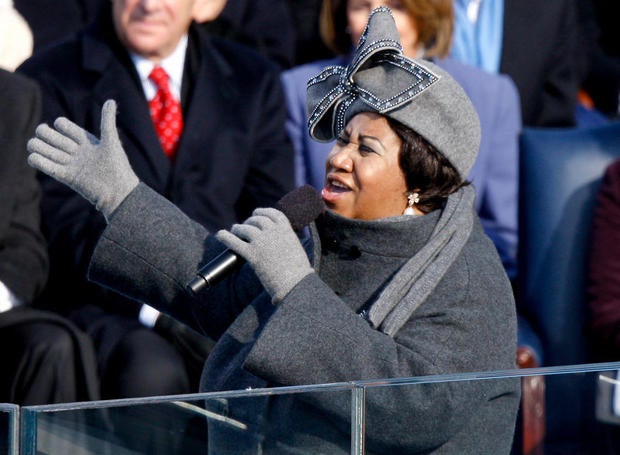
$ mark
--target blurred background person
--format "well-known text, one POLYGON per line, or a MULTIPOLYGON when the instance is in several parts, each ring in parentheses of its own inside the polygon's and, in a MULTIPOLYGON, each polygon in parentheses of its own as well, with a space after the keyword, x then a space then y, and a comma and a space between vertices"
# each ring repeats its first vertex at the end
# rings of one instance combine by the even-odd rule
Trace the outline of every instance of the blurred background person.
POLYGON ((33 33, 34 45, 33 54, 52 44, 56 43, 70 37, 78 32, 87 24, 93 20, 98 11, 107 0, 61 0, 51 3, 46 0, 13 0, 15 8, 23 17, 29 25, 33 33))
POLYGON ((522 123, 526 126, 551 127, 570 127, 576 124, 575 113, 580 82, 580 58, 578 51, 580 33, 575 0, 548 0, 543 2, 536 0, 453 0, 455 11, 455 32, 451 55, 455 59, 481 68, 492 73, 508 74, 518 88, 521 103, 522 123))
POLYGON ((332 59, 315 61, 284 72, 282 76, 286 94, 288 110, 287 130, 295 149, 296 181, 298 185, 308 183, 319 189, 323 187, 325 176, 325 160, 333 143, 320 143, 312 139, 307 131, 306 82, 315 74, 329 65, 346 65, 363 31, 371 9, 380 6, 390 7, 398 28, 405 56, 429 59, 447 71, 464 89, 472 101, 480 119, 482 136, 479 154, 469 176, 476 189, 476 207, 485 230, 496 246, 509 277, 514 281, 516 277, 516 253, 518 237, 517 218, 518 188, 518 138, 521 128, 521 117, 518 94, 512 81, 506 76, 490 74, 475 67, 445 58, 449 52, 453 29, 453 15, 452 0, 324 0, 321 15, 321 33, 325 42, 338 56, 332 59))
POLYGON ((195 0, 194 7, 193 18, 199 23, 211 22, 217 19, 226 5, 229 0, 195 0))
POLYGON ((586 109, 593 110, 602 114, 609 120, 620 120, 620 31, 617 25, 617 19, 620 15, 620 4, 612 0, 578 0, 577 5, 583 33, 582 46, 580 50, 581 58, 584 62, 583 79, 579 95, 581 103, 586 109))
POLYGON ((333 51, 328 48, 323 41, 320 35, 320 15, 322 0, 287 0, 291 12, 296 33, 296 46, 294 66, 313 61, 327 58, 334 57, 333 51))
POLYGON ((225 21, 241 34, 250 38, 254 48, 277 63, 282 68, 288 68, 292 66, 295 58, 295 39, 296 33, 289 8, 286 0, 227 0, 218 20, 225 21))
POLYGON ((620 160, 615 160, 607 169, 598 193, 592 221, 591 246, 588 267, 588 295, 590 311, 590 325, 595 357, 595 361, 616 361, 620 359, 620 181, 620 160))
POLYGON ((296 32, 289 6, 285 0, 196 0, 194 18, 210 33, 250 46, 258 52, 276 63, 282 68, 288 68, 292 66, 295 59, 295 42, 296 32))
MULTIPOLYGON (((286 112, 277 66, 248 48, 206 34, 193 20, 195 0, 145 2, 140 0, 116 0, 105 2, 96 19, 78 35, 41 51, 25 62, 18 70, 38 81, 43 91, 43 122, 65 116, 95 131, 99 128, 101 105, 109 97, 119 101, 119 130, 129 158, 139 177, 210 231, 226 227, 248 216, 256 206, 271 206, 293 187, 293 153, 284 128, 286 112)), ((206 338, 151 309, 86 281, 87 260, 105 224, 103 217, 78 194, 42 174, 43 230, 49 243, 51 263, 50 281, 37 305, 66 315, 90 335, 96 346, 103 398, 115 398, 196 392, 203 363, 211 344, 206 338)))
POLYGON ((26 405, 38 405, 99 399, 95 357, 90 339, 67 320, 55 314, 33 309, 32 302, 42 291, 48 275, 48 255, 45 240, 40 229, 40 190, 34 171, 26 163, 26 143, 40 120, 41 94, 36 84, 23 76, 0 69, 0 101, 3 107, 0 117, 0 237, 0 359, 2 366, 0 374, 0 401, 26 405))
POLYGON ((33 35, 30 26, 20 13, 14 8, 12 0, 0 0, 0 67, 11 72, 33 53, 33 35))
MULTIPOLYGON (((594 208, 591 228, 590 247, 587 270, 588 328, 587 334, 591 344, 592 362, 615 362, 620 361, 620 159, 616 159, 607 167, 599 190, 594 208)), ((620 407, 618 381, 620 377, 620 371, 616 371, 611 381, 612 394, 601 394, 597 397, 599 410, 604 422, 602 441, 606 448, 606 453, 611 455, 620 453, 620 407)))

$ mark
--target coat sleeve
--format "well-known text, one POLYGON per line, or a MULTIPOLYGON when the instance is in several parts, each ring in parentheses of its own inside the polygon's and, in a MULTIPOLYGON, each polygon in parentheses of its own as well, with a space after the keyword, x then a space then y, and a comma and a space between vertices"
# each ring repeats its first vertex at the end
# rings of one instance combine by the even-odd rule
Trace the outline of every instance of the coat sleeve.
POLYGON ((2 199, 0 206, 0 279, 23 303, 29 303, 40 293, 46 281, 48 269, 48 259, 46 245, 40 230, 40 213, 39 209, 40 191, 34 170, 26 164, 26 142, 33 135, 35 127, 39 121, 41 109, 41 95, 37 86, 21 76, 7 74, 7 84, 0 84, 0 95, 4 103, 4 124, 0 126, 1 161, 0 172, 0 192, 2 199))
POLYGON ((223 246, 200 225, 192 220, 173 204, 150 188, 142 183, 118 207, 100 238, 93 253, 88 270, 89 280, 120 293, 133 300, 150 305, 214 339, 218 339, 246 305, 250 302, 263 290, 259 280, 247 265, 235 274, 235 279, 227 280, 197 296, 187 289, 187 285, 195 276, 200 267, 208 262, 224 250, 223 246))

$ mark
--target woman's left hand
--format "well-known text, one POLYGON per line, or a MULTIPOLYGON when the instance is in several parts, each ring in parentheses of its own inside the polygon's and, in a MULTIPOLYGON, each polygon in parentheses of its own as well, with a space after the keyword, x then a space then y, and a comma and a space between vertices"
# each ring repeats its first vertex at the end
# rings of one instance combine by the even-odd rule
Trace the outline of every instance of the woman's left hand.
POLYGON ((253 213, 243 224, 234 224, 230 231, 221 230, 216 234, 216 238, 231 250, 241 256, 250 264, 275 303, 279 302, 307 275, 314 271, 298 238, 285 214, 275 208, 258 208, 253 213))

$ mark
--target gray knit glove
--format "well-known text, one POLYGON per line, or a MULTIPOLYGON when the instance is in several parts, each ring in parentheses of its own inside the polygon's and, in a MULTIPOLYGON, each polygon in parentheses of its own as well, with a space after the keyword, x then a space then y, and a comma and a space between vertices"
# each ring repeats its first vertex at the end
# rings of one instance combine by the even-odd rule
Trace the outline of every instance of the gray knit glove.
POLYGON ((27 163, 73 189, 94 205, 108 219, 111 214, 138 184, 139 180, 132 168, 122 147, 116 128, 116 102, 108 99, 102 108, 101 129, 101 140, 64 117, 56 119, 52 128, 45 124, 39 125, 35 132, 35 137, 29 140, 27 147, 30 153, 27 163))
POLYGON ((279 210, 272 208, 258 208, 253 213, 243 224, 234 224, 230 231, 221 230, 216 234, 216 238, 230 249, 242 257, 251 265, 264 287, 271 296, 274 303, 278 303, 307 275, 313 271, 307 256, 287 217, 279 210))

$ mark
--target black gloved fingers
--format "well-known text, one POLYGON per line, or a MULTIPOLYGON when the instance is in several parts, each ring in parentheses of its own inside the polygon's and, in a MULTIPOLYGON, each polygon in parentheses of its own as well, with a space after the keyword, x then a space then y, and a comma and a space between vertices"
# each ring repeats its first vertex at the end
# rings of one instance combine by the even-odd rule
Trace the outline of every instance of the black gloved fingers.
MULTIPOLYGON (((31 139, 27 143, 27 149, 29 152, 29 163, 31 156, 39 156, 47 161, 51 163, 56 163, 62 165, 68 164, 72 158, 71 154, 63 149, 50 144, 46 141, 36 137, 31 139)), ((37 163, 44 163, 37 159, 37 163)), ((76 147, 74 143, 72 147, 76 147)), ((37 169, 42 170, 38 166, 37 169)))

